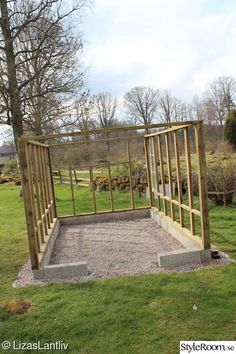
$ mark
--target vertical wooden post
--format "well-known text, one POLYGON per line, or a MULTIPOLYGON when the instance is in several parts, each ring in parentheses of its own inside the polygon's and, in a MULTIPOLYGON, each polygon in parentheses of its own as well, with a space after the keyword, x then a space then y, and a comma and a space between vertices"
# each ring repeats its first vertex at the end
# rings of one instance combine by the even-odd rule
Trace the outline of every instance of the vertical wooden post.
POLYGON ((51 224, 53 221, 53 215, 51 205, 51 200, 49 184, 48 168, 47 164, 45 147, 42 147, 41 149, 43 166, 44 178, 44 182, 46 199, 47 207, 46 212, 48 215, 48 226, 49 230, 51 228, 51 224))
POLYGON ((26 156, 28 168, 28 174, 30 190, 31 204, 32 206, 33 220, 35 232, 35 236, 38 250, 38 254, 40 252, 41 248, 41 244, 39 236, 38 226, 37 219, 37 214, 35 192, 35 177, 34 172, 32 166, 32 146, 30 143, 26 143, 26 156))
POLYGON ((188 194, 189 204, 190 228, 192 235, 195 235, 195 225, 194 214, 192 213, 193 205, 193 198, 192 181, 191 162, 190 147, 189 136, 189 132, 188 128, 185 128, 184 131, 184 138, 185 150, 186 160, 187 174, 188 194))
POLYGON ((113 213, 114 210, 114 206, 113 195, 112 191, 111 176, 111 169, 109 163, 108 166, 108 175, 109 191, 110 195, 111 209, 113 213))
POLYGON ((170 198, 170 206, 171 216, 172 220, 175 220, 174 209, 173 203, 172 202, 173 198, 172 183, 172 172, 171 163, 170 150, 169 137, 169 133, 166 133, 165 136, 166 154, 167 161, 168 179, 169 184, 170 198))
POLYGON ((132 209, 135 209, 134 198, 133 188, 132 171, 132 164, 130 150, 130 145, 129 140, 126 140, 126 145, 127 155, 129 166, 129 175, 130 185, 130 189, 131 205, 132 209))
POLYGON ((74 189, 72 175, 72 171, 71 162, 70 153, 68 149, 68 162, 69 170, 70 184, 72 199, 73 211, 74 217, 76 214, 75 202, 74 189))
POLYGON ((51 152, 48 146, 47 149, 47 157, 49 173, 49 181, 50 191, 53 203, 53 218, 56 218, 57 216, 57 210, 56 201, 54 185, 53 176, 52 167, 51 152))
POLYGON ((47 208, 46 194, 45 191, 44 179, 43 164, 41 152, 41 148, 39 145, 37 148, 37 154, 39 170, 39 182, 41 198, 42 212, 42 223, 43 221, 45 235, 48 235, 48 218, 49 218, 46 212, 47 208))
POLYGON ((94 213, 96 214, 96 197, 95 192, 93 186, 93 169, 91 166, 89 170, 90 178, 90 183, 92 188, 93 200, 94 213))
POLYGON ((201 215, 201 231, 202 241, 204 249, 211 249, 210 238, 209 220, 208 209, 208 204, 207 185, 206 164, 205 147, 203 127, 203 122, 199 122, 195 127, 195 132, 196 148, 198 159, 198 170, 199 192, 200 211, 201 215))
POLYGON ((160 212, 161 208, 160 196, 159 193, 160 193, 159 186, 159 177, 157 165, 157 151, 156 140, 154 136, 153 138, 153 152, 154 156, 155 172, 156 176, 157 192, 158 209, 160 212))
MULTIPOLYGON (((157 138, 158 140, 158 150, 159 154, 160 170, 161 177, 162 187, 163 196, 166 196, 165 185, 165 177, 164 173, 163 160, 161 144, 161 138, 158 134, 157 138)), ((163 206, 164 214, 167 215, 167 212, 166 201, 163 197, 163 206)))
POLYGON ((38 269, 39 265, 39 260, 37 244, 35 237, 35 233, 33 215, 30 192, 29 175, 29 171, 27 163, 26 152, 26 142, 18 140, 18 147, 20 163, 21 177, 22 187, 24 200, 25 212, 27 230, 29 247, 30 253, 31 265, 32 269, 38 269))
POLYGON ((182 184, 182 180, 180 172, 180 162, 179 155, 178 138, 177 133, 178 132, 174 131, 174 141, 175 157, 176 165, 177 183, 178 195, 179 207, 179 211, 180 223, 181 227, 184 227, 183 208, 182 210, 181 204, 183 203, 183 197, 182 184))
POLYGON ((151 180, 150 169, 150 163, 148 147, 148 139, 150 138, 144 138, 144 145, 145 153, 147 168, 147 174, 149 190, 150 200, 150 207, 153 207, 154 205, 153 195, 152 188, 151 180))
POLYGON ((42 213, 40 195, 39 180, 39 176, 37 160, 37 150, 36 152, 37 146, 33 145, 32 146, 32 157, 33 167, 34 179, 36 196, 37 208, 38 213, 37 222, 38 230, 40 233, 41 242, 43 243, 45 242, 44 235, 43 226, 41 218, 42 213))

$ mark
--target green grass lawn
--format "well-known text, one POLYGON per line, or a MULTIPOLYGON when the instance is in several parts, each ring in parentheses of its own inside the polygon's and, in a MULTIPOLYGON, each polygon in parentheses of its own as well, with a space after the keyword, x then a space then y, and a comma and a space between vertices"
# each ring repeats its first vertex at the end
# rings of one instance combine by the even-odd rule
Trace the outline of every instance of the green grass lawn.
MULTIPOLYGON (((41 340, 41 343, 60 340, 69 343, 68 353, 97 353, 101 354, 140 353, 150 354, 155 353, 165 354, 179 353, 179 340, 236 340, 236 265, 219 266, 212 269, 206 269, 190 273, 179 273, 122 277, 96 281, 92 281, 82 284, 64 284, 16 289, 12 288, 12 282, 15 278, 20 266, 27 260, 28 250, 22 200, 19 196, 19 187, 7 185, 2 185, 0 191, 0 301, 16 299, 30 300, 33 304, 28 313, 16 316, 7 316, 0 309, 0 342, 4 340, 33 341, 41 340), (197 304, 197 311, 192 310, 193 304, 197 304)), ((229 208, 215 208, 210 210, 210 217, 212 242, 221 248, 228 251, 232 257, 236 259, 236 206, 229 208)))

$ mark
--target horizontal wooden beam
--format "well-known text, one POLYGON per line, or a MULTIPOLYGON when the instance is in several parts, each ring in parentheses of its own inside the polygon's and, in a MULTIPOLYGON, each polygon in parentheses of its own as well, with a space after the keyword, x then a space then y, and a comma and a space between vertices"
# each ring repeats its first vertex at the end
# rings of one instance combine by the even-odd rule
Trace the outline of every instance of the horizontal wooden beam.
POLYGON ((97 143, 109 142, 113 141, 122 140, 126 140, 144 138, 144 134, 138 134, 140 135, 125 136, 112 138, 100 139, 86 140, 69 142, 65 142, 50 144, 49 147, 63 146, 72 145, 84 144, 97 143))
POLYGON ((41 140, 48 140, 66 137, 85 136, 100 134, 110 133, 123 132, 125 131, 140 130, 152 129, 157 128, 177 126, 183 126, 187 124, 197 124, 202 121, 187 121, 185 122, 179 122, 161 123, 149 125, 129 126, 123 127, 125 126, 104 129, 90 130, 76 132, 53 134, 49 135, 27 136, 23 136, 17 139, 20 141, 41 140))
POLYGON ((145 138, 153 137, 164 134, 175 131, 181 129, 187 128, 192 126, 193 125, 198 123, 200 121, 194 121, 194 123, 192 123, 186 124, 186 123, 180 126, 175 126, 171 128, 163 130, 153 133, 145 135, 145 138))

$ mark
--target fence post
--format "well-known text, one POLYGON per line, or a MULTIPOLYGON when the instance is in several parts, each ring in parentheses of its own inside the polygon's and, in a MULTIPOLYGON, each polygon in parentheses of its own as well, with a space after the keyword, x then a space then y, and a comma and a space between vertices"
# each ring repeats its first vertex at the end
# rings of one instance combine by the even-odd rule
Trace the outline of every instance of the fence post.
POLYGON ((31 201, 31 194, 32 192, 30 188, 29 177, 29 166, 27 165, 26 148, 26 143, 24 141, 18 140, 18 147, 20 164, 21 178, 21 182, 23 193, 25 212, 27 230, 29 246, 31 262, 32 269, 38 269, 39 265, 38 249, 36 239, 35 231, 34 226, 33 211, 33 207, 31 201))
POLYGON ((203 245, 204 249, 211 249, 210 238, 209 222, 208 207, 207 180, 206 171, 206 167, 205 144, 204 139, 203 122, 201 121, 195 125, 195 130, 196 148, 198 160, 198 169, 199 191, 200 212, 201 214, 201 232, 203 245))

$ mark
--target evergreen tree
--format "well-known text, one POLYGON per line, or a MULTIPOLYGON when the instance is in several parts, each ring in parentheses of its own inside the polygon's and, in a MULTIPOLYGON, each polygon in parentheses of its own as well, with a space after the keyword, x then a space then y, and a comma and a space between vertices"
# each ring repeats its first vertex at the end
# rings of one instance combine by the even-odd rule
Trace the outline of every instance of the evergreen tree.
POLYGON ((224 130, 224 139, 229 142, 229 143, 235 147, 236 147, 236 109, 234 109, 230 111, 226 120, 224 130))

